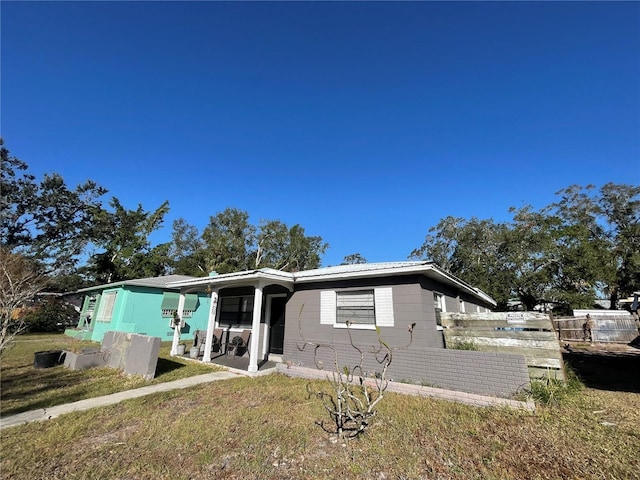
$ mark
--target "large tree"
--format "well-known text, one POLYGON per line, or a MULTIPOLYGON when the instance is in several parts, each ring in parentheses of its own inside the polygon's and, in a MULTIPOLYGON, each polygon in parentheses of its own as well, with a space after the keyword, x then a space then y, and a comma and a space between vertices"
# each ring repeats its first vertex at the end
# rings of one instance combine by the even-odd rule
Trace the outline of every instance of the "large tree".
POLYGON ((321 257, 329 246, 318 236, 307 236, 304 227, 298 224, 291 227, 278 220, 262 220, 258 226, 251 224, 248 212, 235 208, 228 208, 212 217, 199 238, 197 229, 182 219, 174 224, 173 238, 170 250, 175 272, 198 275, 205 271, 215 271, 219 273, 227 273, 266 267, 286 271, 295 271, 318 268, 321 262, 321 257))
POLYGON ((28 164, 9 154, 0 138, 1 172, 0 205, 0 231, 2 246, 10 252, 18 253, 43 262, 49 270, 58 274, 72 272, 85 248, 91 240, 91 234, 94 215, 101 207, 99 199, 107 191, 89 179, 71 190, 57 173, 45 174, 41 181, 37 181, 34 175, 28 173, 28 164))
POLYGON ((591 306, 598 292, 609 293, 613 309, 619 297, 629 295, 640 287, 640 187, 608 183, 597 192, 593 187, 571 186, 559 192, 560 200, 539 210, 526 206, 509 210, 513 216, 511 222, 497 223, 487 220, 446 217, 430 229, 423 245, 411 253, 412 257, 432 260, 461 278, 483 289, 498 301, 498 308, 505 308, 509 299, 518 299, 527 310, 548 303, 566 308, 591 306))
POLYGON ((623 184, 607 183, 597 190, 591 185, 584 187, 573 185, 557 193, 562 197, 554 206, 558 215, 562 217, 567 228, 571 230, 575 245, 573 261, 567 263, 581 271, 595 283, 598 289, 609 295, 611 308, 615 308, 619 298, 625 297, 640 289, 640 186, 623 184))
POLYGON ((52 283, 51 278, 55 279, 57 288, 71 286, 65 279, 71 279, 84 250, 91 240, 92 225, 95 212, 100 209, 99 198, 107 191, 89 180, 72 189, 67 186, 61 176, 55 173, 45 174, 42 180, 37 181, 35 176, 29 173, 27 163, 11 155, 0 137, 0 354, 16 334, 23 330, 25 325, 19 309, 52 283))
POLYGON ((511 285, 515 279, 515 272, 504 265, 506 238, 509 230, 507 225, 490 220, 481 220, 474 217, 469 220, 449 216, 440 220, 438 224, 430 229, 423 245, 412 252, 410 257, 431 260, 446 270, 488 293, 496 300, 500 309, 505 309, 512 295, 511 285))
POLYGON ((214 216, 210 217, 210 221, 203 231, 202 238, 205 244, 208 269, 220 273, 227 273, 251 269, 255 266, 253 259, 256 228, 249 223, 249 213, 236 208, 228 208, 214 216))
POLYGON ((164 217, 169 210, 168 200, 153 211, 145 211, 140 204, 136 210, 130 210, 124 207, 118 199, 114 197, 110 202, 111 211, 103 209, 97 212, 94 218, 93 229, 94 244, 101 251, 92 255, 88 266, 88 270, 95 280, 102 283, 108 283, 121 280, 162 275, 167 272, 169 244, 162 244, 152 247, 149 236, 162 226, 164 217))
POLYGON ((321 261, 321 256, 329 246, 318 236, 306 236, 304 227, 298 224, 290 227, 278 220, 262 221, 256 237, 256 267, 267 267, 287 271, 298 271, 319 268, 321 261))
POLYGON ((173 273, 182 275, 203 276, 208 273, 205 245, 197 228, 189 223, 183 218, 178 218, 173 222, 172 229, 172 238, 169 250, 169 256, 173 273))

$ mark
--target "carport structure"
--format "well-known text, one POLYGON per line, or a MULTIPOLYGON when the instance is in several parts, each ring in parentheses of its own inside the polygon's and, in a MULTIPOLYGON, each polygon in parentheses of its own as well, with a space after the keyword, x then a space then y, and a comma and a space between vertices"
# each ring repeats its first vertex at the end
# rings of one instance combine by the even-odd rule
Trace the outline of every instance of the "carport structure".
POLYGON ((214 329, 221 327, 230 341, 232 335, 239 335, 243 330, 251 329, 248 372, 257 372, 259 364, 271 355, 281 355, 284 337, 285 303, 293 290, 294 274, 267 268, 260 269, 219 275, 214 273, 207 277, 171 282, 170 287, 179 289, 180 295, 177 314, 180 320, 175 323, 171 355, 177 355, 181 331, 185 324, 183 316, 185 302, 187 295, 197 292, 206 292, 210 297, 210 305, 204 351, 203 362, 211 362, 211 355, 213 344, 214 329))

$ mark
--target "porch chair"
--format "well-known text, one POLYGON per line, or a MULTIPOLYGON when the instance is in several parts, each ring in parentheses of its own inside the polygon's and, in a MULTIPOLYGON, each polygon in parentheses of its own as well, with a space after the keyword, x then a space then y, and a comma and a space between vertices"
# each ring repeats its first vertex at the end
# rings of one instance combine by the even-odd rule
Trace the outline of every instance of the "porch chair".
POLYGON ((249 339, 251 334, 251 330, 243 330, 239 336, 234 336, 232 340, 226 344, 226 351, 225 349, 227 355, 233 353, 234 357, 238 356, 238 352, 243 349, 249 352, 249 339))
POLYGON ((223 333, 223 329, 221 328, 215 328, 213 333, 212 346, 212 352, 216 351, 222 353, 222 349, 223 343, 222 339, 223 333))

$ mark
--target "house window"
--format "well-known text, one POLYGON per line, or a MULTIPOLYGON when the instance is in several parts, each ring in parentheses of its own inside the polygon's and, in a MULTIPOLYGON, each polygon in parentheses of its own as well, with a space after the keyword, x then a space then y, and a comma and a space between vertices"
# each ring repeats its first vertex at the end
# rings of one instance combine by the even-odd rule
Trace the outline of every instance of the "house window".
POLYGON ((96 295, 89 295, 87 298, 85 311, 88 312, 93 312, 95 309, 97 301, 98 296, 96 295))
POLYGON ((377 327, 394 327, 394 316, 392 287, 380 287, 375 289, 338 291, 332 290, 325 290, 320 292, 320 325, 331 325, 337 328, 346 328, 346 322, 350 321, 350 328, 359 329, 373 329, 377 327))
POLYGON ((107 292, 102 295, 101 301, 99 306, 99 310, 97 318, 97 321, 106 322, 111 322, 114 307, 117 295, 117 291, 113 291, 111 292, 107 292))
POLYGON ((237 296, 221 297, 219 321, 219 324, 229 327, 246 327, 252 325, 254 296, 252 295, 248 296, 237 296))
MULTIPOLYGON (((165 318, 173 318, 175 313, 177 313, 178 309, 162 309, 162 317, 165 318)), ((183 318, 189 318, 193 316, 193 311, 191 310, 184 310, 183 313, 183 318)))
MULTIPOLYGON (((161 313, 163 318, 173 318, 178 309, 180 298, 180 294, 176 292, 163 292, 163 297, 161 305, 161 313)), ((198 305, 198 296, 195 294, 186 294, 185 297, 183 312, 183 318, 191 318, 198 305)))
POLYGON ((363 325, 375 325, 375 311, 374 290, 360 290, 358 291, 353 291, 337 292, 336 301, 336 323, 346 324, 346 322, 363 325))
POLYGON ((446 312, 446 307, 445 296, 442 294, 435 292, 434 293, 434 306, 436 311, 439 312, 446 312))

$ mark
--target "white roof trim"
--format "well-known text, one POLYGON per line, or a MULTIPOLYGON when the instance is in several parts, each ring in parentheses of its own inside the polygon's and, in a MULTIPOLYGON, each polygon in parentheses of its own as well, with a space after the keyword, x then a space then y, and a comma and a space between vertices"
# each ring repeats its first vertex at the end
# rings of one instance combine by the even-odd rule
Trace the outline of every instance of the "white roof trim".
POLYGON ((168 287, 177 288, 195 286, 213 286, 223 284, 229 285, 254 283, 263 280, 271 281, 291 287, 296 283, 326 282, 350 279, 370 278, 411 274, 424 275, 447 283, 471 295, 495 306, 496 302, 491 297, 481 290, 472 286, 443 270, 432 262, 422 261, 392 262, 343 265, 291 273, 267 268, 224 274, 208 277, 202 277, 169 283, 168 287))
POLYGON ((168 289, 176 289, 178 288, 171 285, 176 282, 194 278, 189 276, 181 275, 168 275, 166 276, 152 277, 139 279, 125 280, 83 288, 76 291, 75 293, 82 293, 97 290, 101 290, 129 286, 147 287, 151 288, 168 289))
POLYGON ((294 281, 293 274, 272 269, 264 268, 264 269, 244 271, 218 275, 207 277, 201 277, 183 281, 172 282, 169 285, 174 288, 201 285, 210 285, 259 281, 262 280, 271 280, 277 283, 291 284, 292 285, 294 281))

